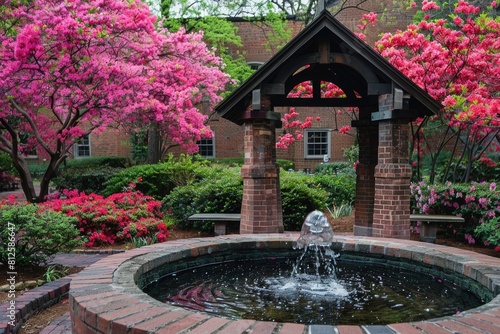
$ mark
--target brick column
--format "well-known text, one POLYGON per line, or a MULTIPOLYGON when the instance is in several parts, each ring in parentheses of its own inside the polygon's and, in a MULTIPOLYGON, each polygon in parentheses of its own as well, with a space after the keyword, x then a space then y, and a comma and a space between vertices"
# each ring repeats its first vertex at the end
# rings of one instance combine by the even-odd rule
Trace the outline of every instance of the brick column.
POLYGON ((409 229, 410 223, 409 219, 410 209, 410 182, 412 171, 409 163, 408 148, 409 129, 408 120, 384 120, 379 122, 379 136, 378 163, 375 169, 375 192, 373 222, 373 236, 378 237, 388 237, 405 239, 409 239, 409 229))
POLYGON ((245 124, 244 146, 245 158, 245 162, 241 173, 243 180, 243 194, 241 216, 240 233, 282 233, 284 230, 282 214, 282 205, 279 181, 279 166, 276 162, 275 133, 275 122, 272 120, 261 119, 259 120, 248 120, 245 124))
POLYGON ((356 183, 355 208, 355 220, 353 234, 361 236, 372 236, 374 200, 375 192, 375 178, 374 173, 377 162, 378 148, 378 124, 370 122, 366 122, 357 126, 359 149, 359 162, 356 167, 356 172, 357 176, 356 183))

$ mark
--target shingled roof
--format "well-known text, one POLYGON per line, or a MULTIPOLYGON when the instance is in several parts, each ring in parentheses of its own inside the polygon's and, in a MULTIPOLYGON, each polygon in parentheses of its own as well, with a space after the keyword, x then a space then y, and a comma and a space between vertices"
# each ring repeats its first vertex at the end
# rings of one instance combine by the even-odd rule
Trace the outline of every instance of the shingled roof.
POLYGON ((405 100, 403 106, 396 105, 390 117, 416 118, 437 113, 443 106, 439 103, 344 26, 327 11, 323 10, 317 17, 230 95, 214 108, 220 116, 238 124, 242 124, 245 111, 252 108, 252 97, 255 92, 270 97, 272 108, 279 106, 345 107, 350 106, 373 111, 379 104, 379 97, 385 94, 393 94, 397 91, 405 100), (342 89, 347 97, 344 98, 321 98, 318 87, 321 81, 332 82, 342 89), (298 83, 312 80, 315 90, 313 98, 289 98, 288 94, 298 83))

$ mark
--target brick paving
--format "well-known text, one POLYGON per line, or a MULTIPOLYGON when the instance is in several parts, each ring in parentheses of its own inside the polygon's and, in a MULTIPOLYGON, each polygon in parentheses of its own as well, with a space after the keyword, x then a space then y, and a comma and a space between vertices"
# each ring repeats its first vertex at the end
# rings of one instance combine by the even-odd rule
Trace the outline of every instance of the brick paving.
MULTIPOLYGON (((68 295, 71 279, 76 275, 71 275, 45 284, 29 291, 15 298, 16 316, 14 331, 18 331, 20 327, 29 316, 54 304, 62 298, 68 295)), ((67 254, 65 253, 57 254, 49 264, 61 264, 67 266, 87 267, 94 263, 99 261, 115 252, 113 251, 101 251, 99 252, 84 252, 67 254)), ((40 333, 45 334, 72 334, 71 321, 69 311, 54 321, 48 326, 43 329, 40 333)), ((2 317, 2 323, 0 323, 0 334, 12 333, 12 328, 9 327, 2 317)), ((6 310, 8 306, 8 302, 0 306, 1 310, 6 310)))

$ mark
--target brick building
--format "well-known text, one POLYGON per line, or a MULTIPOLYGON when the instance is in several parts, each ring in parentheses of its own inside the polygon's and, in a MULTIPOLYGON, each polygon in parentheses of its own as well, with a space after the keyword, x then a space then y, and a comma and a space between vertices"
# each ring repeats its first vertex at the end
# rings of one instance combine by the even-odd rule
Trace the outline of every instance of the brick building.
MULTIPOLYGON (((340 134, 338 130, 343 126, 351 124, 351 118, 344 114, 338 116, 336 108, 315 108, 297 107, 296 109, 302 117, 309 116, 319 116, 321 120, 314 123, 312 128, 305 132, 304 140, 298 141, 293 144, 287 149, 278 149, 276 158, 294 161, 296 169, 312 168, 323 161, 323 156, 328 155, 331 161, 346 161, 343 149, 354 144, 355 140, 356 129, 352 128, 351 135, 340 134)), ((375 28, 370 28, 367 37, 367 43, 372 46, 381 33, 405 28, 411 20, 413 13, 391 1, 367 1, 363 6, 363 10, 354 7, 340 11, 335 17, 350 30, 354 31, 363 13, 368 10, 383 14, 381 21, 375 28)), ((236 157, 243 157, 244 151, 244 128, 215 115, 209 120, 208 124, 214 132, 214 139, 200 141, 200 152, 203 156, 215 158, 236 157)), ((251 22, 244 20, 234 20, 233 24, 237 26, 239 35, 242 41, 242 48, 232 50, 236 54, 243 54, 247 62, 256 68, 271 58, 279 50, 274 46, 268 44, 269 28, 261 25, 257 22, 251 22)), ((76 145, 74 152, 74 158, 111 155, 116 156, 131 156, 131 145, 127 134, 112 129, 99 134, 92 134, 76 145)), ((291 19, 287 22, 293 39, 304 27, 304 22, 291 19)), ((168 153, 179 154, 179 148, 174 148, 168 153)), ((351 1, 346 5, 355 5, 360 1, 351 1)), ((288 109, 275 110, 284 114, 288 109)), ((277 132, 277 136, 282 135, 284 130, 277 132)), ((332 11, 339 10, 334 7, 332 11)))

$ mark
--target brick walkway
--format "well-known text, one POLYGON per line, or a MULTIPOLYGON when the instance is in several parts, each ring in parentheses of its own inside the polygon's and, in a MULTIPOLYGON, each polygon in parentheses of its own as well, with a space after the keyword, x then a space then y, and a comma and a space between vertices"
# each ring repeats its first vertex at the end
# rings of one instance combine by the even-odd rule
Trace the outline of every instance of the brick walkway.
MULTIPOLYGON (((16 298, 16 332, 22 324, 21 319, 25 319, 30 315, 35 313, 40 310, 52 306, 54 302, 67 295, 72 277, 76 275, 71 275, 66 277, 43 285, 31 290, 16 298)), ((116 252, 108 251, 102 251, 100 252, 86 252, 66 254, 66 253, 57 254, 53 260, 48 264, 61 264, 65 266, 70 266, 87 267, 96 262, 116 252)), ((71 323, 69 309, 68 312, 54 321, 48 326, 43 329, 40 333, 45 334, 49 333, 56 334, 71 334, 71 323)), ((0 327, 0 334, 4 334, 11 333, 10 328, 7 327, 7 323, 2 320, 0 327)), ((8 305, 4 304, 0 306, 2 310, 6 310, 8 305)))

